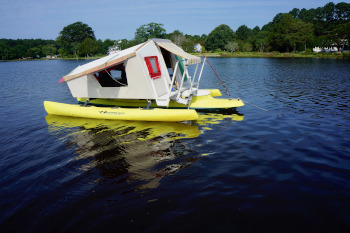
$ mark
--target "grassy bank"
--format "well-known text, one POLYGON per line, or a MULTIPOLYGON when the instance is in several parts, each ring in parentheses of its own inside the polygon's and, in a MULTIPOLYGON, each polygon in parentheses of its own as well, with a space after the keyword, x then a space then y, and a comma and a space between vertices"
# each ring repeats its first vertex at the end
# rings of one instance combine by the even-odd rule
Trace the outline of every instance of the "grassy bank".
MULTIPOLYGON (((323 58, 344 59, 350 59, 350 52, 346 52, 342 53, 341 52, 333 53, 303 53, 305 52, 297 53, 290 53, 268 52, 236 52, 232 53, 228 52, 216 52, 214 53, 203 53, 208 57, 227 57, 248 58, 323 58)), ((201 53, 193 53, 193 55, 199 56, 203 56, 202 55, 201 53)))
MULTIPOLYGON (((333 53, 303 53, 305 52, 297 53, 290 53, 268 52, 236 52, 232 53, 228 52, 215 52, 213 53, 203 53, 208 57, 225 57, 248 58, 319 58, 342 59, 350 59, 350 52, 346 52, 342 53, 341 52, 333 53)), ((97 59, 103 57, 103 55, 97 55, 99 56, 85 58, 87 57, 79 57, 78 59, 82 60, 85 59, 97 59)), ((190 53, 196 56, 203 56, 202 53, 190 53)), ((64 59, 69 59, 73 60, 78 58, 61 58, 64 59)))
MULTIPOLYGON (((305 52, 297 53, 290 53, 268 52, 236 52, 232 53, 228 52, 218 52, 208 53, 203 53, 208 57, 224 57, 247 58, 317 58, 340 59, 350 59, 350 52, 346 52, 342 53, 341 52, 333 53, 303 53, 305 52)), ((19 61, 42 60, 55 60, 59 59, 68 60, 89 60, 98 59, 103 57, 106 55, 99 55, 87 57, 61 57, 53 59, 42 58, 38 59, 26 59, 4 60, 0 60, 0 62, 11 61, 19 61)), ((203 56, 202 53, 191 53, 192 55, 199 56, 203 56)))

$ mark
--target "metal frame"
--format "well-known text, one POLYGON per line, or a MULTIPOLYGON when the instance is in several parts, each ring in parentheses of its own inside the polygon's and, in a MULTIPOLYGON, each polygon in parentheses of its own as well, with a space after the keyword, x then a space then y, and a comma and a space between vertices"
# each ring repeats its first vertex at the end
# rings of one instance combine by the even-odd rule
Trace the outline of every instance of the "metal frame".
MULTIPOLYGON (((196 64, 195 73, 194 71, 194 76, 192 77, 189 75, 187 67, 189 65, 185 64, 185 68, 183 74, 182 73, 181 83, 179 88, 177 91, 176 100, 180 99, 180 96, 183 91, 184 91, 183 88, 184 79, 186 75, 191 80, 189 80, 191 85, 190 86, 189 91, 190 89, 190 94, 189 98, 190 100, 194 92, 193 90, 197 91, 199 86, 199 83, 201 78, 205 63, 205 60, 203 60, 201 69, 196 82, 196 77, 199 65, 199 63, 196 64)), ((178 72, 179 62, 185 61, 186 63, 186 60, 178 60, 175 65, 175 68, 174 68, 172 81, 168 91, 168 97, 170 100, 171 91, 174 85, 174 84, 176 77, 176 73, 178 72)))

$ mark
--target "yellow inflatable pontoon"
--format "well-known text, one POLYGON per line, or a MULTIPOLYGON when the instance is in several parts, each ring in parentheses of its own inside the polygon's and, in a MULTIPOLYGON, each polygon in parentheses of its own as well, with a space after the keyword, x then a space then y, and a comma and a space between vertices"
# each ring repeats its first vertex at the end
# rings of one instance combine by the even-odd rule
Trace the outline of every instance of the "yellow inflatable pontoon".
MULTIPOLYGON (((243 106, 244 104, 242 100, 238 99, 231 99, 215 98, 213 97, 221 96, 221 92, 217 89, 211 89, 209 95, 199 96, 193 96, 189 108, 194 109, 198 111, 213 111, 230 109, 243 106)), ((127 99, 93 99, 89 101, 90 106, 91 105, 106 107, 111 107, 116 106, 129 108, 140 107, 146 107, 148 103, 147 100, 127 99)), ((188 109, 188 105, 182 104, 177 102, 171 99, 167 107, 158 106, 154 100, 150 106, 151 108, 184 109, 188 109)), ((85 98, 76 98, 80 104, 84 104, 87 99, 85 98)))
POLYGON ((196 111, 191 109, 154 109, 132 108, 124 108, 102 107, 89 106, 85 107, 80 105, 68 104, 54 102, 48 101, 44 101, 44 107, 48 114, 59 115, 63 116, 78 117, 100 119, 122 120, 139 121, 165 121, 172 122, 192 120, 198 120, 198 115, 196 111))

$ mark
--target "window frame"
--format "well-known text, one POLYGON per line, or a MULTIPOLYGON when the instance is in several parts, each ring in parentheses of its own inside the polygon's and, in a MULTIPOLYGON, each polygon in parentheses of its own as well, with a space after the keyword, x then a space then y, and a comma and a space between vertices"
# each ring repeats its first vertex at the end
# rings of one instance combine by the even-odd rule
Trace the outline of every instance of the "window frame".
POLYGON ((126 71, 124 62, 121 62, 105 69, 102 69, 94 73, 94 76, 99 83, 102 88, 106 88, 113 87, 113 88, 118 87, 128 87, 128 78, 126 74, 126 71), (116 71, 121 72, 120 76, 114 77, 112 73, 114 73, 111 71, 116 71), (100 78, 102 74, 103 76, 107 75, 107 78, 105 77, 100 78), (124 71, 124 75, 123 77, 123 73, 124 71))
POLYGON ((157 79, 161 77, 161 71, 159 61, 157 56, 147 56, 149 57, 145 57, 144 59, 149 72, 150 77, 153 79, 157 79), (151 63, 151 59, 154 59, 156 67, 157 70, 155 71, 154 72, 153 67, 151 63))

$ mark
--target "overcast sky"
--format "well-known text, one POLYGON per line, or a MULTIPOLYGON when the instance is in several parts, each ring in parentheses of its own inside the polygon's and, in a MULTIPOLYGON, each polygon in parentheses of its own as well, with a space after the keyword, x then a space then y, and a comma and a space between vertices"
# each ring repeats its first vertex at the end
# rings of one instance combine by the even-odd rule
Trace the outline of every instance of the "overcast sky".
MULTIPOLYGON (((133 39, 136 29, 142 25, 150 23, 161 23, 168 33, 178 30, 186 34, 195 35, 209 34, 213 29, 221 24, 226 24, 236 31, 239 26, 245 25, 251 28, 257 26, 261 27, 270 22, 277 13, 287 13, 294 8, 312 8, 323 7, 330 0, 203 0, 125 0, 121 1, 117 0, 0 0, 0 38, 15 39, 56 39, 60 31, 67 25, 80 21, 90 26, 94 31, 97 39, 133 39)), ((340 2, 348 2, 348 0, 332 1, 336 4, 340 2)))

